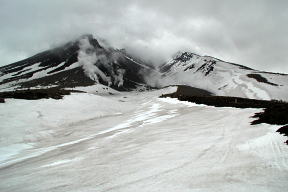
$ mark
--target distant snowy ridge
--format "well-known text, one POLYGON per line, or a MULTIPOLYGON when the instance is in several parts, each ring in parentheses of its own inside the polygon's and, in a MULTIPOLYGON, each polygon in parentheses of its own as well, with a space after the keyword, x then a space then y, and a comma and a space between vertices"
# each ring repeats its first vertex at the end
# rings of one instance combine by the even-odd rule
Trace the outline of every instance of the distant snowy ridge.
POLYGON ((221 96, 234 96, 255 99, 263 99, 268 100, 275 99, 288 101, 288 75, 282 74, 269 73, 255 70, 244 66, 227 62, 208 56, 202 56, 188 52, 179 53, 166 63, 159 67, 163 75, 155 82, 161 86, 165 86, 174 84, 185 85, 204 89, 221 96))

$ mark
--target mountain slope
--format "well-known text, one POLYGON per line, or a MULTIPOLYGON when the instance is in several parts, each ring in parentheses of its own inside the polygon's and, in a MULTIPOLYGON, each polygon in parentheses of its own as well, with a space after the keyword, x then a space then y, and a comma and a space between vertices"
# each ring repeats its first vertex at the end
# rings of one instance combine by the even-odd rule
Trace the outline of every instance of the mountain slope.
POLYGON ((186 52, 178 54, 172 59, 160 67, 160 71, 162 72, 161 80, 157 83, 163 86, 174 84, 187 85, 208 90, 216 95, 225 96, 234 96, 255 99, 263 99, 268 100, 273 99, 284 100, 288 101, 288 75, 282 74, 269 73, 255 70, 241 65, 230 63, 208 56, 202 56, 191 53, 186 52))
POLYGON ((102 47, 92 35, 85 35, 74 41, 57 48, 43 52, 22 61, 17 62, 0 68, 0 89, 9 88, 28 88, 48 86, 63 87, 85 86, 92 85, 99 83, 106 85, 119 90, 129 90, 137 87, 137 85, 145 83, 140 73, 146 73, 153 68, 135 61, 125 54, 118 50, 102 47))

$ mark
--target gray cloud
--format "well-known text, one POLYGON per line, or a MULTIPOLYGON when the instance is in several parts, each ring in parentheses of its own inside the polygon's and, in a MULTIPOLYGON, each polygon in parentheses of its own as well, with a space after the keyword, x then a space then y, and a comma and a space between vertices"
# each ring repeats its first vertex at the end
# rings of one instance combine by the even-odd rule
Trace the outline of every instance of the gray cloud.
POLYGON ((85 33, 91 33, 98 37, 107 40, 110 44, 119 48, 125 48, 144 59, 158 63, 163 61, 179 50, 187 50, 201 54, 214 56, 221 59, 242 64, 257 69, 278 72, 288 72, 288 56, 285 52, 288 48, 288 1, 282 0, 256 0, 252 1, 226 0, 177 0, 85 0, 24 0, 0 0, 0 65, 4 65, 32 55, 56 45, 61 44, 85 33))

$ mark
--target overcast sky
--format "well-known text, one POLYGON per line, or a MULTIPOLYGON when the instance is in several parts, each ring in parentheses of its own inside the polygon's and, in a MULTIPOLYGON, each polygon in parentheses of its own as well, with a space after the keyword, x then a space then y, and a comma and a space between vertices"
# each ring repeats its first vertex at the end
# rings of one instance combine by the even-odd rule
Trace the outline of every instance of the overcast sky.
POLYGON ((187 50, 204 55, 210 55, 228 61, 234 62, 262 70, 288 73, 288 1, 283 0, 152 0, 0 0, 0 66, 25 58, 59 44, 70 40, 84 33, 91 33, 100 38, 104 39, 114 46, 120 48, 125 48, 149 60, 160 62, 180 50, 187 50))

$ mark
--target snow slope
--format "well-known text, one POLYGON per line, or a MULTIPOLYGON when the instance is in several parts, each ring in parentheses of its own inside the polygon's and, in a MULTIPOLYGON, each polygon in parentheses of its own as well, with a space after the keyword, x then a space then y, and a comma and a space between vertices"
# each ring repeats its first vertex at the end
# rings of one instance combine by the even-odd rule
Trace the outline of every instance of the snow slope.
POLYGON ((191 85, 189 86, 205 89, 217 95, 243 97, 253 99, 260 99, 269 100, 274 99, 288 101, 288 75, 268 73, 259 71, 235 64, 226 62, 209 56, 202 56, 191 53, 186 52, 180 53, 159 68, 164 73, 157 83, 163 86, 179 84, 180 85, 191 85), (259 82, 254 78, 248 77, 249 74, 256 75, 266 79, 268 82, 259 82))
POLYGON ((284 144, 285 138, 275 132, 278 127, 264 124, 254 126, 250 125, 251 115, 261 110, 253 109, 218 108, 189 103, 167 98, 158 98, 161 94, 175 91, 175 88, 140 93, 136 92, 124 92, 108 96, 97 95, 90 89, 85 89, 90 93, 79 93, 65 96, 63 100, 43 100, 31 101, 7 99, 7 103, 0 105, 0 150, 1 154, 0 165, 0 191, 6 192, 11 191, 19 192, 60 191, 86 192, 91 191, 183 191, 230 191, 286 191, 288 174, 288 147, 284 144))

